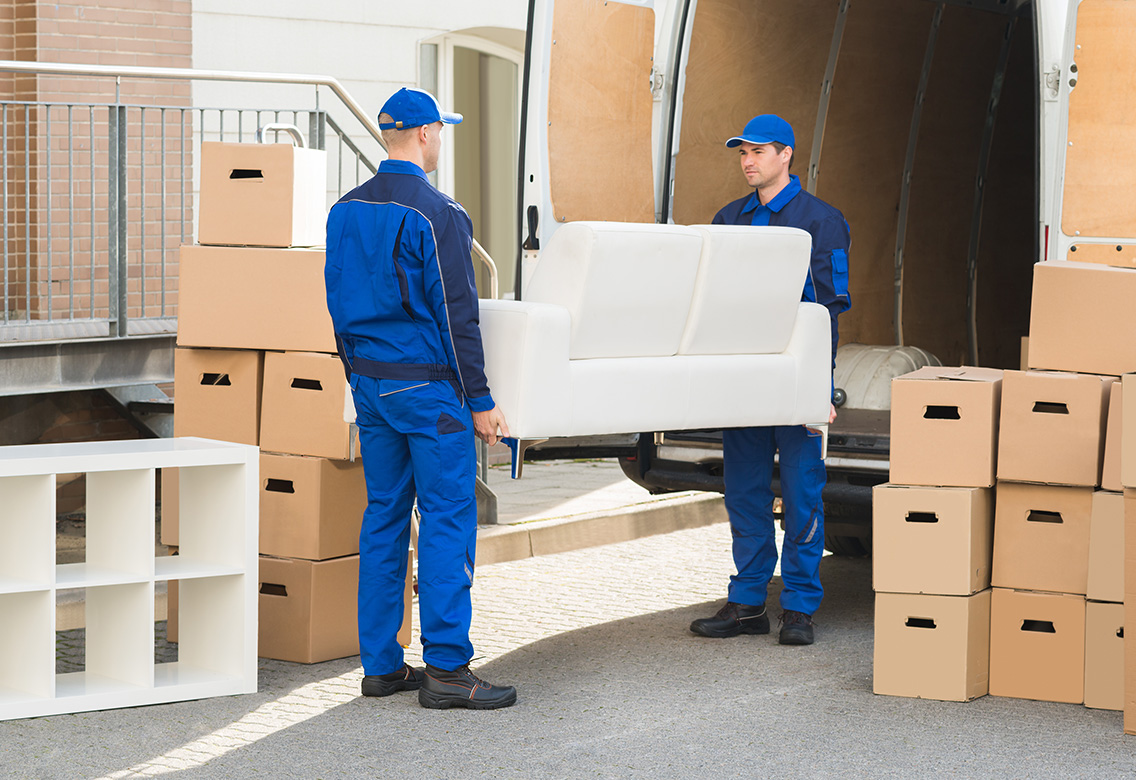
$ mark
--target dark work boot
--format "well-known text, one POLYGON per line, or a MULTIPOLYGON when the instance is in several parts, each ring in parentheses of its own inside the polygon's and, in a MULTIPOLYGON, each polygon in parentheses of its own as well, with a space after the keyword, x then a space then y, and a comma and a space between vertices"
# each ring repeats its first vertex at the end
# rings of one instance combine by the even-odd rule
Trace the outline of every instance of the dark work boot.
POLYGON ((468 664, 450 672, 427 664, 425 671, 425 679, 419 693, 419 702, 422 707, 434 709, 445 709, 453 707, 462 707, 472 709, 493 709, 511 706, 516 702, 516 691, 514 687, 493 685, 479 678, 469 669, 468 664))
POLYGON ((420 688, 425 676, 423 671, 404 664, 403 668, 384 675, 367 675, 363 678, 361 687, 362 695, 372 697, 385 697, 404 690, 416 690, 420 688))
POLYGON ((731 637, 741 634, 769 634, 770 624, 764 604, 753 606, 729 602, 712 617, 694 620, 689 627, 692 632, 706 637, 717 638, 731 637))
POLYGON ((811 645, 814 641, 814 630, 811 616, 802 612, 791 610, 784 610, 780 618, 781 627, 779 637, 779 643, 783 645, 811 645))

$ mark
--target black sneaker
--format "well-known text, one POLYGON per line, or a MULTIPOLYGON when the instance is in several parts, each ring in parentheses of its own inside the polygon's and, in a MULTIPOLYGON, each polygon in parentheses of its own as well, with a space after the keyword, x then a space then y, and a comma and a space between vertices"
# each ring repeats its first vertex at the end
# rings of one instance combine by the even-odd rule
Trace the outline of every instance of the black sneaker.
POLYGON ((425 671, 425 679, 419 692, 419 702, 422 707, 434 709, 445 709, 453 707, 462 707, 472 709, 493 709, 511 706, 516 702, 516 691, 514 687, 493 685, 479 678, 469 669, 468 664, 450 672, 427 664, 425 671))
POLYGON ((385 697, 404 690, 416 690, 421 688, 425 675, 423 671, 404 664, 402 669, 383 675, 367 675, 363 677, 361 688, 362 696, 375 697, 385 697))
POLYGON ((764 604, 753 606, 729 602, 712 617, 694 620, 689 627, 692 632, 706 637, 717 638, 731 637, 741 634, 769 634, 770 624, 764 604))
POLYGON ((783 645, 809 645, 814 643, 814 630, 811 616, 802 612, 791 610, 784 610, 780 618, 780 626, 779 643, 783 645))

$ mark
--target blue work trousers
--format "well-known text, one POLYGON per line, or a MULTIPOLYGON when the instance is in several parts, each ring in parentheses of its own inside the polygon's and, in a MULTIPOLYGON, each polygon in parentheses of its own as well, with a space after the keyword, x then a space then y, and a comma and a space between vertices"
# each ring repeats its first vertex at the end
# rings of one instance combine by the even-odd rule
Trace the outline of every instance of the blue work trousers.
POLYGON ((821 495, 827 478, 822 456, 821 435, 799 425, 732 429, 723 431, 725 497, 733 538, 733 555, 737 571, 729 585, 729 601, 749 605, 765 604, 768 586, 777 565, 773 508, 774 494, 771 487, 775 452, 779 452, 779 469, 785 531, 782 548, 781 573, 783 584, 780 600, 782 608, 812 615, 820 605, 823 593, 818 571, 824 547, 823 505, 821 495))
POLYGON ((420 519, 417 553, 420 619, 424 661, 448 671, 468 663, 474 654, 469 635, 477 518, 475 490, 476 462, 471 414, 451 382, 376 379, 355 375, 352 383, 368 497, 361 530, 358 605, 359 642, 365 675, 387 674, 403 667, 403 650, 395 637, 403 619, 403 604, 412 508, 417 497, 420 519))

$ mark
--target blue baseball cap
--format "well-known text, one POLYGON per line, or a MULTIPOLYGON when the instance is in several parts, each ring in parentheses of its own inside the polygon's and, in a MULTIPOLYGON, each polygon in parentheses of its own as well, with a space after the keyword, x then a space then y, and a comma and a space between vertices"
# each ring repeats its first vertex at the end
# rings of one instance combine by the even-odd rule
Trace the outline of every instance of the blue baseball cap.
POLYGON ((387 100, 379 112, 390 115, 393 121, 378 124, 381 130, 392 129, 406 129, 434 123, 440 121, 446 124, 459 124, 463 119, 462 114, 443 112, 434 96, 421 89, 403 87, 387 100))
POLYGON ((795 149, 795 138, 793 130, 790 124, 778 116, 771 114, 755 116, 745 126, 743 133, 726 141, 726 146, 732 148, 737 146, 744 142, 755 144, 766 144, 776 142, 795 149))

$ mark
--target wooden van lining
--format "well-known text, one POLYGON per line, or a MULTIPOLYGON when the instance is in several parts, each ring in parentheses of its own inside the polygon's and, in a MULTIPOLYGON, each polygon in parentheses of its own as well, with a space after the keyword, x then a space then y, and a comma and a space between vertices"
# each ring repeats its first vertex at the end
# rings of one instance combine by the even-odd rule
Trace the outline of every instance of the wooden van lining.
POLYGON ((1136 237, 1136 101, 1119 97, 1136 94, 1136 71, 1128 64, 1131 58, 1132 31, 1136 22, 1136 4, 1119 0, 1084 0, 1078 8, 1076 22, 1076 74, 1063 67, 1060 78, 1076 77, 1077 82, 1069 97, 1069 122, 1062 223, 1063 232, 1071 236, 1136 237))
MULTIPOLYGON (((841 210, 851 226, 850 287, 853 308, 840 319, 841 340, 875 344, 894 344, 894 270, 899 201, 915 97, 935 9, 932 3, 913 3, 902 0, 875 0, 850 6, 835 77, 819 168, 817 195, 841 210)), ((915 191, 913 186, 907 236, 908 247, 918 240, 915 191)), ((923 116, 925 122, 931 109, 925 106, 923 116)))
MULTIPOLYGON (((827 114, 816 194, 843 211, 852 228, 850 261, 852 309, 841 317, 841 342, 895 344, 895 262, 899 202, 916 95, 936 4, 906 0, 862 0, 849 7, 827 114)), ((699 0, 692 28, 675 174, 674 221, 683 224, 707 222, 722 205, 749 192, 733 152, 721 144, 756 113, 775 112, 792 122, 798 142, 793 172, 806 181, 820 92, 839 0, 699 0)), ((904 342, 928 349, 949 365, 968 362, 967 259, 975 201, 975 180, 992 81, 1008 17, 947 4, 943 12, 918 131, 911 186, 904 260, 904 342)), ((1016 367, 1019 338, 1027 332, 1031 266, 1036 259, 1032 23, 1027 17, 1018 21, 985 183, 983 220, 979 243, 977 312, 980 365, 1016 367)))
POLYGON ((651 146, 652 99, 650 81, 654 43, 654 10, 600 0, 578 0, 555 3, 550 68, 557 80, 549 84, 548 133, 550 196, 556 221, 600 220, 654 223, 654 193, 651 146))
POLYGON ((675 161, 674 221, 680 224, 708 223, 724 204, 751 192, 739 168, 737 151, 723 146, 726 139, 741 132, 746 122, 759 113, 777 113, 792 124, 797 141, 792 172, 806 181, 818 104, 839 0, 699 0, 691 32, 678 151, 675 161))

